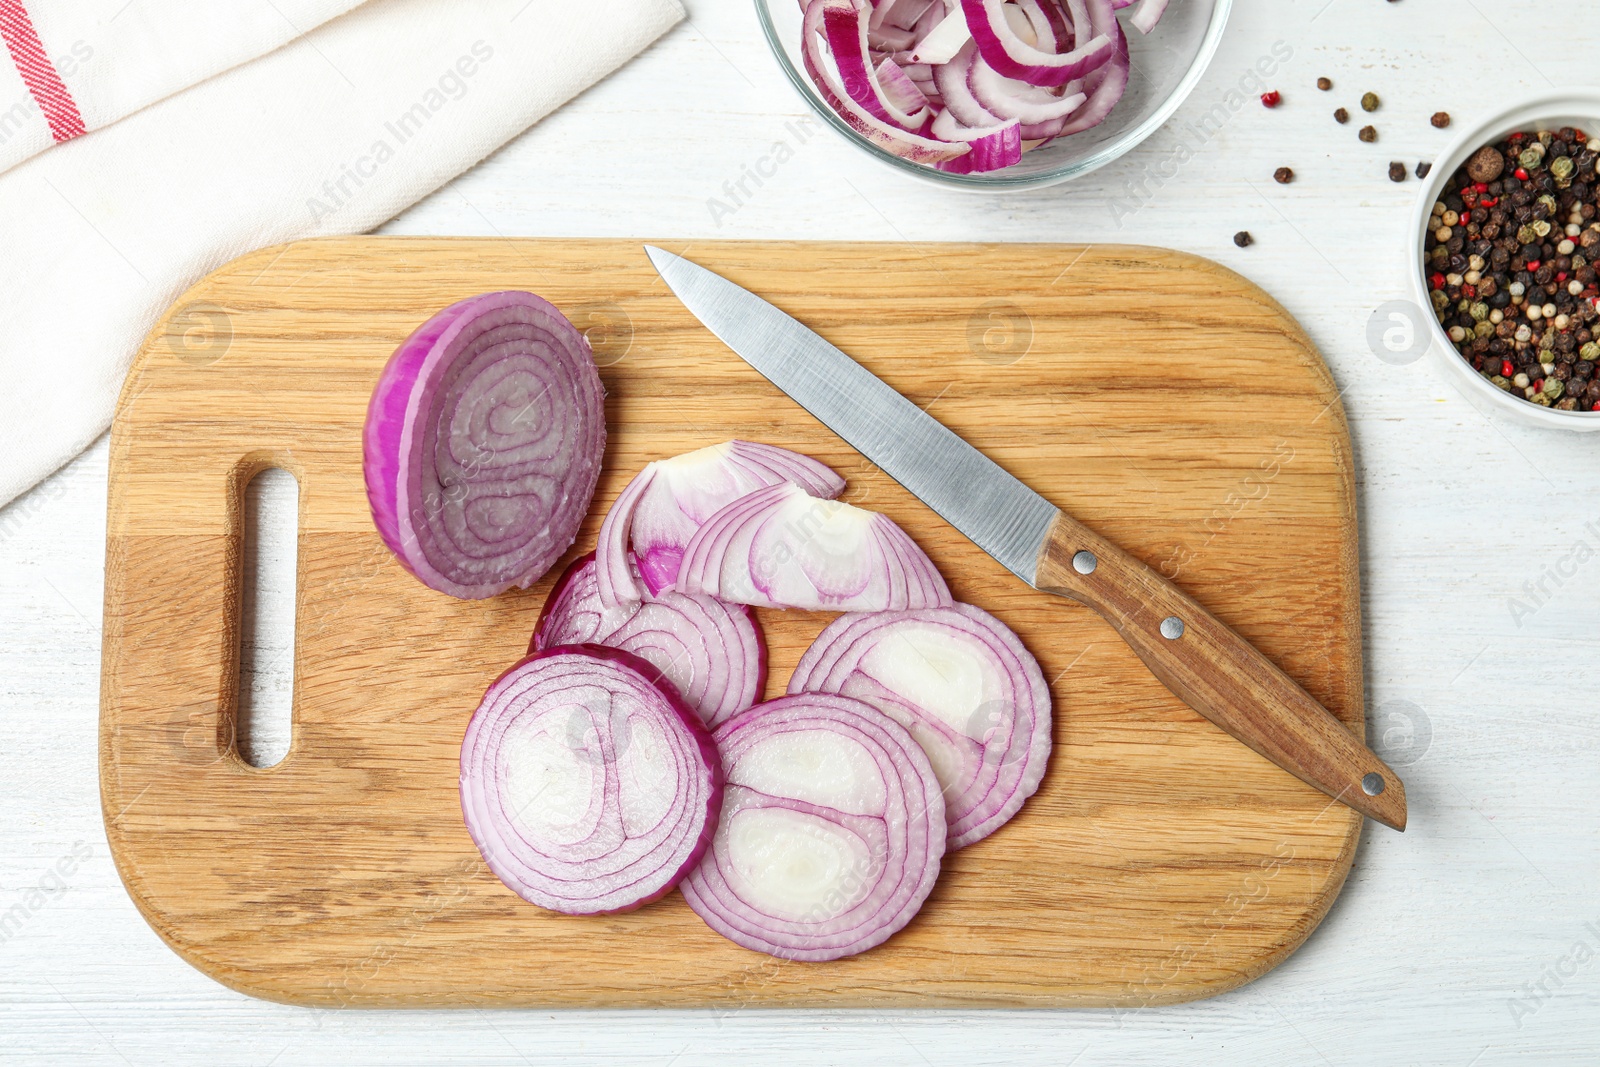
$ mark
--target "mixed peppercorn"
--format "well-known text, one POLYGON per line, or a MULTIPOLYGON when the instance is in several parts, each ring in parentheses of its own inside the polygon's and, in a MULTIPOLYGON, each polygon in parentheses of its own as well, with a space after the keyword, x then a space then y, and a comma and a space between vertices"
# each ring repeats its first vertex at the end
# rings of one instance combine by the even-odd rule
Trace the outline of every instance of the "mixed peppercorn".
POLYGON ((1448 181, 1433 209, 1423 250, 1431 301, 1442 326, 1463 358, 1494 385, 1530 402, 1555 409, 1600 412, 1600 308, 1600 280, 1593 262, 1600 261, 1600 174, 1600 140, 1591 140, 1583 131, 1565 127, 1558 130, 1513 134, 1501 142, 1480 148, 1448 181))

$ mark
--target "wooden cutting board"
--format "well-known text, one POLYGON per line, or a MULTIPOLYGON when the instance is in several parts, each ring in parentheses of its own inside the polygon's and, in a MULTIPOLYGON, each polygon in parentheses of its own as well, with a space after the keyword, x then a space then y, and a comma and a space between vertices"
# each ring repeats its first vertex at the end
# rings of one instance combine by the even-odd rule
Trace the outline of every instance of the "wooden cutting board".
MULTIPOLYGON (((309 241, 250 254, 201 281, 153 329, 125 386, 112 433, 100 767, 108 836, 127 889, 152 926, 185 959, 223 983, 261 997, 317 1005, 815 1006, 858 1007, 1156 1005, 1219 993, 1260 975, 1294 951, 1327 912, 1353 862, 1360 819, 1229 738, 1169 694, 1090 610, 1027 589, 724 348, 669 294, 634 241, 364 238, 309 241), (631 914, 581 919, 526 905, 488 873, 463 826, 457 802, 458 741, 485 686, 522 653, 551 581, 485 602, 456 602, 421 587, 385 551, 371 524, 362 483, 360 434, 368 393, 392 348, 431 312, 467 295, 512 287, 542 293, 590 333, 606 388, 610 441, 595 505, 568 558, 592 547, 604 510, 645 462, 737 436, 813 454, 849 477, 849 501, 889 513, 931 554, 956 594, 1013 626, 1053 681, 1056 751, 1041 789, 1007 827, 946 859, 937 887, 916 920, 882 947, 833 964, 783 962, 736 947, 706 928, 677 894, 631 914), (293 738, 288 757, 266 771, 246 766, 234 749, 242 486, 274 464, 294 473, 300 488, 293 738)), ((766 296, 816 329, 1039 491, 1156 566, 1261 648, 1359 733, 1364 711, 1351 444, 1335 385, 1309 339, 1276 302, 1233 272, 1188 254, 1136 247, 667 242, 661 243, 766 296)), ((828 617, 765 611, 773 696, 828 617)))

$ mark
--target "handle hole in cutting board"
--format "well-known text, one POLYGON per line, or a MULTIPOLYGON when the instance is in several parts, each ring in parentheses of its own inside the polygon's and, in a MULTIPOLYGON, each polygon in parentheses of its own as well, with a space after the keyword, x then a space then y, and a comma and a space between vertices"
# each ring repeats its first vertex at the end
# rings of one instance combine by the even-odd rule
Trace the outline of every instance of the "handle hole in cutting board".
POLYGON ((237 746, 240 757, 253 768, 269 768, 280 762, 290 749, 293 689, 298 513, 298 484, 293 474, 279 467, 269 467, 254 475, 246 486, 243 499, 237 746))

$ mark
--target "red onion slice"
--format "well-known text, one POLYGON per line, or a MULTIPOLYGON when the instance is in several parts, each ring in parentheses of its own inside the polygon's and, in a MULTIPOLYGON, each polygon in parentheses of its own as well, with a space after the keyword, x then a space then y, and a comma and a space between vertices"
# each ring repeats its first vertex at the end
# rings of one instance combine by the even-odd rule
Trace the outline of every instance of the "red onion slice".
MULTIPOLYGON (((909 131, 919 129, 929 116, 925 101, 911 110, 900 109, 881 83, 870 56, 868 26, 871 9, 863 0, 824 0, 823 27, 827 42, 846 93, 852 100, 878 119, 909 131)), ((910 44, 910 33, 905 31, 902 44, 910 44)))
POLYGON ((946 110, 932 120, 931 131, 935 137, 947 137, 952 123, 972 129, 986 129, 1004 125, 1003 119, 983 106, 973 94, 968 82, 968 71, 976 53, 976 47, 969 41, 950 61, 933 68, 934 78, 946 110))
POLYGON ((849 3, 849 0, 811 0, 803 18, 802 59, 808 74, 823 100, 853 129, 878 147, 913 162, 932 164, 964 155, 970 150, 966 144, 952 144, 923 137, 885 122, 852 100, 835 72, 831 69, 822 28, 826 4, 849 3))
POLYGON ((965 13, 958 7, 953 7, 910 51, 911 61, 938 66, 949 62, 972 36, 965 13))
POLYGON ((1022 151, 1021 125, 1016 121, 1011 119, 1000 126, 980 131, 970 131, 970 136, 954 135, 954 139, 966 140, 972 150, 966 156, 936 164, 936 168, 945 172, 966 174, 998 170, 1012 165, 1020 160, 1022 151))
POLYGON ((380 374, 370 400, 363 437, 365 481, 373 518, 381 537, 403 566, 432 589, 465 599, 487 598, 514 586, 526 587, 542 576, 573 541, 594 493, 606 439, 602 388, 586 339, 555 307, 533 294, 513 291, 484 294, 454 304, 429 319, 399 346, 380 374))
POLYGON ((1052 751, 1050 690, 1038 665, 1013 632, 989 614, 971 605, 957 604, 949 609, 843 615, 827 627, 802 657, 789 683, 789 693, 816 692, 832 693, 867 702, 906 728, 928 754, 943 791, 951 851, 981 839, 1008 821, 1038 788, 1052 751))
POLYGON ((1098 125, 1106 119, 1123 96, 1129 82, 1131 66, 1128 41, 1120 26, 1114 24, 1115 52, 1109 61, 1086 78, 1084 84, 1088 99, 1066 122, 1057 132, 1057 136, 1066 136, 1083 131, 1098 125))
POLYGON ((876 69, 876 79, 885 99, 890 106, 905 114, 921 113, 917 121, 919 126, 931 116, 930 102, 920 86, 892 59, 884 57, 876 69))
POLYGON ((785 959, 820 962, 850 956, 880 944, 909 923, 931 891, 945 846, 943 800, 928 757, 902 727, 867 705, 837 695, 788 696, 757 706, 724 724, 714 735, 727 773, 726 799, 711 849, 680 887, 689 906, 713 929, 739 945, 785 959))
POLYGON ((1018 35, 1006 17, 1004 0, 960 0, 980 55, 1000 74, 1035 85, 1057 86, 1082 77, 1108 60, 1114 52, 1114 41, 1110 33, 1115 17, 1110 0, 1087 0, 1087 18, 1074 21, 1073 31, 1076 48, 1066 53, 1047 52, 1026 41, 1018 35))
POLYGON ((1168 6, 1170 0, 1141 0, 1140 4, 1129 17, 1129 21, 1144 34, 1148 34, 1152 32, 1160 21, 1168 6))
POLYGON ((1002 76, 979 57, 974 57, 967 73, 967 84, 974 98, 988 110, 1004 119, 1015 119, 1025 124, 1041 124, 1069 116, 1086 102, 1086 94, 1073 88, 1076 83, 1070 83, 1061 95, 1002 76))
POLYGON ((1055 0, 1017 0, 1016 6, 1021 11, 1034 39, 1027 42, 1045 50, 1059 52, 1071 37, 1071 32, 1055 0))
POLYGON ((667 687, 658 687, 659 673, 647 662, 617 649, 586 645, 555 648, 526 657, 492 684, 468 726, 462 746, 460 792, 466 827, 490 868, 508 887, 533 904, 572 915, 632 910, 665 894, 698 862, 708 846, 721 806, 723 781, 719 757, 698 717, 667 687))
POLYGON ((952 600, 943 578, 922 550, 887 516, 809 495, 790 482, 758 490, 728 505, 700 527, 685 550, 677 585, 680 590, 756 606, 841 611, 878 611, 950 606, 952 600))
POLYGON ((649 464, 624 490, 602 524, 596 553, 602 602, 609 606, 640 599, 646 592, 654 594, 673 585, 686 547, 697 529, 724 506, 757 489, 784 482, 792 482, 810 495, 832 497, 843 491, 844 481, 834 471, 809 457, 770 445, 735 440, 649 464), (643 588, 630 569, 627 550, 630 538, 643 588))
POLYGON ((932 11, 936 17, 942 16, 944 9, 943 0, 881 0, 874 4, 872 16, 875 26, 885 25, 899 29, 914 30, 932 11))
POLYGON ((800 0, 805 14, 802 49, 805 66, 824 101, 867 140, 905 159, 951 173, 969 174, 1008 168, 1029 151, 1104 122, 1126 91, 1131 68, 1126 37, 1114 12, 1139 2, 1132 21, 1148 32, 1165 8, 1165 0, 936 0, 919 7, 906 0, 877 0, 864 9, 861 0, 800 0))
POLYGON ((607 607, 600 598, 594 553, 589 553, 570 564, 551 591, 534 631, 530 654, 561 645, 592 643, 625 650, 650 662, 707 724, 714 727, 760 698, 766 678, 766 649, 758 623, 747 607, 667 590, 654 597, 607 607))

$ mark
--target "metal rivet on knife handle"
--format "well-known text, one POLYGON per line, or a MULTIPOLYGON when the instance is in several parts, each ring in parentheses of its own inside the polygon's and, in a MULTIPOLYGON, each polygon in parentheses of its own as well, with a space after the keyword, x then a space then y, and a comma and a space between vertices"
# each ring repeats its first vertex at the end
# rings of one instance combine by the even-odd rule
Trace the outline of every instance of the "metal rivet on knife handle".
POLYGON ((1343 804, 1399 830, 1406 822, 1405 783, 1361 740, 1359 728, 1346 725, 1260 652, 1157 571, 1063 513, 1058 513, 1038 558, 1036 587, 1084 602, 1104 616, 1161 681, 1191 707, 1260 754, 1343 804), (1073 561, 1085 551, 1097 559, 1093 579, 1085 578, 1073 561))
POLYGON ((1167 578, 1109 540, 1071 518, 808 327, 736 283, 661 249, 646 245, 647 254, 670 289, 733 351, 1018 577, 1036 588, 1080 601, 1100 613, 1170 691, 1222 729, 1290 773, 1355 810, 1400 830, 1406 823, 1405 783, 1353 731, 1264 655, 1167 578), (1361 785, 1375 769, 1384 783, 1381 795, 1366 793, 1361 785))

